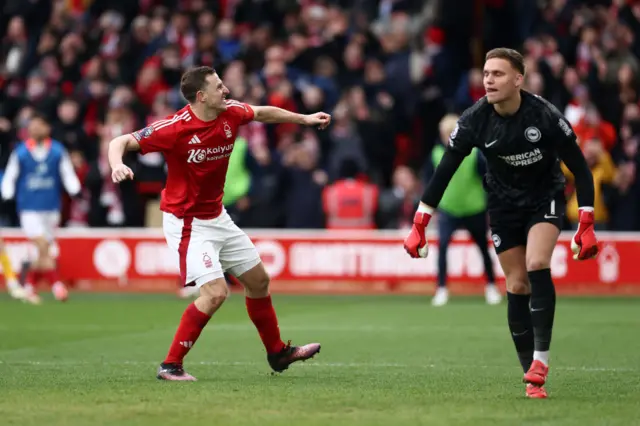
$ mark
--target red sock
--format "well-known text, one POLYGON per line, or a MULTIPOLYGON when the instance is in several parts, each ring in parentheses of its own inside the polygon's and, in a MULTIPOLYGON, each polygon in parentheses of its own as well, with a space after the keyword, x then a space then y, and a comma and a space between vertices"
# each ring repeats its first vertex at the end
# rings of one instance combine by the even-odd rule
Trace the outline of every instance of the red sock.
POLYGON ((47 270, 42 273, 42 274, 44 278, 49 284, 51 286, 56 283, 59 279, 58 273, 56 269, 50 269, 52 270, 47 270))
POLYGON ((246 305, 249 316, 256 327, 268 354, 280 352, 285 346, 284 342, 281 340, 277 317, 273 308, 270 295, 264 298, 255 299, 246 297, 246 305))
POLYGON ((26 281, 27 283, 32 285, 35 289, 39 283, 42 277, 42 273, 39 271, 31 269, 27 272, 26 281))
POLYGON ((163 363, 168 364, 182 364, 184 358, 197 340, 202 330, 212 317, 198 310, 194 303, 191 303, 184 312, 177 330, 167 356, 163 363))

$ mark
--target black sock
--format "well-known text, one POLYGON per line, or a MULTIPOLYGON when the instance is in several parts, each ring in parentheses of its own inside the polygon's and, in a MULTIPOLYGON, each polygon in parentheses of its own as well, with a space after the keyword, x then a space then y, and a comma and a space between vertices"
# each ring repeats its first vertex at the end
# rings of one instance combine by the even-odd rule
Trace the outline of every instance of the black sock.
POLYGON ((556 296, 555 289, 551 276, 550 268, 527 272, 529 279, 532 293, 531 298, 531 313, 534 335, 534 345, 535 351, 548 351, 550 347, 554 320, 556 296))
POLYGON ((23 262, 21 268, 19 280, 21 285, 24 286, 26 282, 28 272, 31 265, 30 262, 23 262))
POLYGON ((534 338, 531 314, 529 306, 530 295, 514 294, 507 292, 508 310, 508 323, 512 338, 521 364, 524 372, 528 371, 533 360, 534 344, 534 338))

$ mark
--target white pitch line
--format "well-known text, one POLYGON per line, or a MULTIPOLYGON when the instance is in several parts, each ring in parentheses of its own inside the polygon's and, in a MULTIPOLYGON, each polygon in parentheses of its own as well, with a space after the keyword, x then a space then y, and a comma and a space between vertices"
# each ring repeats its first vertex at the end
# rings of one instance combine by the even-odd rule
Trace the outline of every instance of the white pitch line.
MULTIPOLYGON (((305 367, 336 368, 349 368, 406 369, 509 369, 516 368, 512 366, 490 365, 460 364, 414 364, 392 363, 356 363, 322 362, 311 361, 305 365, 305 367)), ((100 365, 134 365, 147 366, 158 365, 158 361, 81 361, 6 361, 0 360, 0 365, 12 366, 10 365, 59 366, 100 365)), ((637 368, 615 367, 594 367, 559 366, 551 368, 554 370, 565 371, 604 372, 638 372, 637 368)), ((266 363, 256 362, 244 362, 240 361, 232 362, 208 361, 202 361, 198 362, 189 362, 190 365, 233 367, 241 366, 264 367, 266 363)))

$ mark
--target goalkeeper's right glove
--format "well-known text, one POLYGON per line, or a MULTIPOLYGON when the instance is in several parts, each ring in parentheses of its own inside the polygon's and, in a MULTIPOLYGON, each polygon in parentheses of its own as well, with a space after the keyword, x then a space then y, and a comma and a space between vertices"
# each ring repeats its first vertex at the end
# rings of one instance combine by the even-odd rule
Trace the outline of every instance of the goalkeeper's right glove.
POLYGON ((416 258, 426 258, 428 254, 428 243, 426 237, 426 228, 432 216, 430 212, 422 211, 423 209, 419 209, 414 216, 412 228, 409 234, 404 241, 404 248, 411 257, 416 258))

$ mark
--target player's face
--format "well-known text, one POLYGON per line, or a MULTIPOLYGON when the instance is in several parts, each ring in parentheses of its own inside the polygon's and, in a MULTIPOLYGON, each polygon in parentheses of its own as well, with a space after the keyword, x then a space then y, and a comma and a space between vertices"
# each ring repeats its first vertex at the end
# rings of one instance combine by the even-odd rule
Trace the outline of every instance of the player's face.
POLYGON ((47 123, 39 118, 35 118, 30 121, 28 127, 28 131, 29 137, 39 141, 44 139, 49 136, 49 127, 47 123))
POLYGON ((513 67, 507 60, 498 58, 493 58, 485 61, 483 82, 486 93, 487 101, 491 104, 499 103, 509 99, 516 95, 523 82, 523 76, 517 71, 513 67))
POLYGON ((225 102, 225 100, 229 93, 228 88, 223 83, 217 74, 214 74, 207 77, 207 81, 208 83, 204 91, 203 99, 207 107, 217 110, 223 111, 227 109, 225 102))

